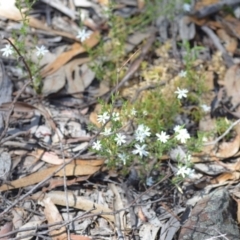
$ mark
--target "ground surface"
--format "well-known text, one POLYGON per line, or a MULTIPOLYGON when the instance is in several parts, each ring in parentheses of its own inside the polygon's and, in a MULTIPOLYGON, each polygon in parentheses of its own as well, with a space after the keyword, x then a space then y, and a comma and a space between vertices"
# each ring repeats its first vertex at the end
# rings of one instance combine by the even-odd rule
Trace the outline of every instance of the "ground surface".
POLYGON ((240 1, 199 1, 195 4, 188 4, 183 1, 145 0, 134 0, 110 2, 106 0, 38 1, 31 6, 31 1, 11 1, 0 1, 1 58, 0 93, 0 174, 1 180, 0 193, 0 239, 148 239, 168 240, 173 239, 239 239, 239 162, 240 131, 239 124, 240 108, 240 64, 239 51, 240 1), (21 12, 16 6, 16 2, 20 6, 21 12), (176 131, 176 126, 181 126, 180 130, 176 131))

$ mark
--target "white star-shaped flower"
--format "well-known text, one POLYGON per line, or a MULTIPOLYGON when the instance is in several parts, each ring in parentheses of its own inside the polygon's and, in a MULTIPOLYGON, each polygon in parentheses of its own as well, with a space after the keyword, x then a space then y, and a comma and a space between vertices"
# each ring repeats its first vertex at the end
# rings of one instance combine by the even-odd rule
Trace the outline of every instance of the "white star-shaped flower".
POLYGON ((125 137, 126 139, 126 136, 120 133, 117 133, 115 138, 114 139, 117 143, 118 146, 120 146, 126 142, 125 137))
POLYGON ((191 138, 190 137, 190 136, 187 130, 185 129, 181 129, 177 132, 176 139, 182 143, 186 143, 186 140, 191 138))
POLYGON ((186 77, 187 72, 182 70, 181 70, 179 74, 180 77, 186 77))
POLYGON ((156 135, 159 141, 163 143, 166 143, 170 136, 166 134, 167 133, 163 131, 162 130, 160 134, 157 133, 156 135))
POLYGON ((204 112, 209 112, 211 109, 211 107, 205 104, 202 104, 201 107, 204 112))
POLYGON ((109 114, 107 113, 109 112, 104 112, 104 113, 97 116, 97 121, 100 123, 105 124, 110 118, 109 114))
POLYGON ((179 132, 183 127, 179 125, 178 125, 174 127, 174 131, 177 132, 179 132))
POLYGON ((131 115, 134 116, 136 116, 137 112, 134 107, 131 111, 131 115))
POLYGON ((128 158, 128 156, 124 153, 121 154, 120 152, 117 156, 119 157, 119 158, 123 163, 125 165, 128 158))
POLYGON ((135 155, 139 154, 137 155, 140 155, 140 157, 145 156, 146 156, 150 153, 149 152, 145 150, 146 146, 146 144, 143 144, 141 147, 139 144, 135 144, 135 150, 134 150, 131 152, 135 155))
POLYGON ((1 51, 4 53, 2 55, 7 57, 11 55, 13 52, 13 47, 9 44, 7 45, 3 48, 0 50, 1 51))
POLYGON ((178 86, 177 91, 174 92, 178 95, 177 98, 180 99, 188 97, 187 96, 188 90, 186 89, 180 89, 178 86))
POLYGON ((142 142, 140 143, 144 142, 145 138, 151 135, 150 130, 151 129, 143 124, 140 124, 136 130, 135 133, 135 139, 140 142, 142 142))
POLYGON ((120 119, 120 117, 119 112, 113 112, 112 115, 112 120, 115 121, 119 121, 120 119))
POLYGON ((194 169, 189 168, 185 166, 183 166, 179 168, 177 174, 178 175, 182 175, 183 178, 185 178, 185 175, 191 177, 194 173, 195 172, 194 169))
POLYGON ((43 56, 48 52, 49 52, 46 48, 46 47, 42 45, 40 48, 37 46, 36 47, 37 50, 36 55, 39 56, 43 56))
POLYGON ((92 148, 98 151, 102 148, 101 142, 98 140, 95 142, 94 141, 92 148))
POLYGON ((90 37, 91 33, 86 31, 86 29, 81 29, 78 33, 78 35, 76 36, 79 40, 80 39, 81 42, 83 42, 90 37))
POLYGON ((111 135, 112 131, 111 133, 111 128, 106 128, 103 130, 105 131, 100 134, 106 136, 107 136, 111 135))
POLYGON ((145 116, 149 115, 148 114, 148 113, 145 109, 143 112, 144 117, 145 116))

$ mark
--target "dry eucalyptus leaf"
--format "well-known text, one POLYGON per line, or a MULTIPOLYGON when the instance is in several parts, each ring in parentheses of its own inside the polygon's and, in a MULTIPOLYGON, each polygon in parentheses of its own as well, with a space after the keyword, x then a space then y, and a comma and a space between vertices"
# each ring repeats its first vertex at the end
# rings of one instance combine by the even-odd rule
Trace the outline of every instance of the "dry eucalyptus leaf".
MULTIPOLYGON (((37 172, 30 175, 10 182, 10 184, 4 184, 0 187, 0 191, 5 191, 10 189, 14 189, 29 186, 38 183, 43 180, 47 178, 56 171, 59 167, 60 166, 54 166, 37 172)), ((100 168, 101 167, 97 167, 88 165, 83 165, 69 164, 65 166, 65 171, 64 173, 63 169, 54 175, 57 176, 64 176, 65 173, 67 175, 65 176, 74 176, 81 175, 79 176, 86 175, 91 175, 97 172, 100 168)))
MULTIPOLYGON (((63 221, 63 219, 54 203, 52 202, 50 198, 46 197, 43 201, 44 207, 45 205, 44 213, 46 218, 48 222, 48 224, 54 224, 54 223, 63 221)), ((49 226, 50 233, 52 236, 52 238, 50 239, 57 240, 63 240, 67 239, 66 227, 64 226, 63 226, 60 228, 55 230, 50 227, 49 226)))
POLYGON ((226 182, 232 180, 234 181, 239 180, 240 176, 240 173, 238 172, 226 172, 213 179, 211 181, 212 184, 217 184, 215 183, 221 184, 226 182))
MULTIPOLYGON (((77 43, 75 43, 71 45, 69 50, 60 54, 53 62, 48 65, 43 69, 42 68, 41 75, 43 77, 45 77, 54 73, 55 72, 68 62, 74 57, 82 53, 86 52, 86 47, 81 44, 76 42, 77 43)), ((97 32, 92 33, 89 39, 88 39, 84 42, 88 48, 92 48, 93 47, 98 43, 100 39, 100 35, 99 32, 95 31, 97 32)))
POLYGON ((85 64, 81 64, 89 60, 88 59, 88 58, 84 59, 77 59, 73 61, 72 61, 65 66, 65 71, 67 82, 67 92, 75 97, 79 98, 83 98, 82 94, 85 89, 91 84, 95 76, 95 73, 85 64))
POLYGON ((43 86, 42 93, 45 95, 47 95, 58 92, 60 90, 64 87, 66 81, 65 76, 64 70, 65 69, 61 68, 55 72, 51 75, 47 76, 43 81, 43 86))
MULTIPOLYGON (((102 205, 86 199, 87 198, 77 196, 73 193, 69 191, 67 194, 68 194, 69 207, 73 207, 79 209, 81 209, 85 211, 88 211, 92 209, 92 213, 97 213, 101 215, 105 218, 113 222, 114 222, 114 216, 112 215, 102 215, 101 212, 107 213, 107 212, 111 213, 112 212, 109 208, 102 205)), ((58 205, 65 206, 66 204, 66 195, 64 192, 58 191, 52 191, 47 194, 47 195, 52 201, 54 203, 58 205)))
POLYGON ((224 142, 219 145, 219 148, 216 154, 214 155, 220 158, 228 158, 232 156, 238 152, 240 144, 240 135, 237 135, 233 141, 229 142, 224 142))

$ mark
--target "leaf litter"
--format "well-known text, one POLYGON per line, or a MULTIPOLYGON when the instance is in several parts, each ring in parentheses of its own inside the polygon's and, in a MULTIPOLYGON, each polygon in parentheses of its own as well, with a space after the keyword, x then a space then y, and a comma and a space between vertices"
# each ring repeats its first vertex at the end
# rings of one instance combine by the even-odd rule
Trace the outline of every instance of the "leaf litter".
MULTIPOLYGON (((160 84, 162 93, 170 98, 175 85, 182 80, 178 74, 182 69, 183 64, 178 56, 184 57, 184 49, 177 47, 178 40, 190 40, 195 43, 202 42, 205 48, 202 55, 193 63, 196 73, 204 73, 207 78, 206 84, 209 91, 201 97, 213 108, 200 120, 199 127, 205 131, 213 130, 216 123, 213 118, 223 117, 239 118, 239 63, 237 46, 239 39, 239 19, 235 16, 224 15, 220 11, 224 3, 236 10, 230 1, 198 1, 189 13, 177 14, 174 19, 176 30, 167 17, 157 19, 154 28, 134 32, 128 36, 122 56, 126 60, 122 77, 116 86, 111 86, 107 71, 101 84, 96 84, 96 76, 90 67, 90 59, 87 55, 86 48, 92 49, 104 39, 105 58, 94 60, 99 66, 106 61, 117 61, 113 52, 114 40, 105 38, 104 31, 109 30, 104 10, 110 1, 75 1, 68 5, 65 1, 42 1, 42 5, 36 3, 29 18, 30 30, 28 44, 33 45, 31 37, 35 33, 42 42, 51 49, 40 61, 40 74, 43 78, 43 95, 36 95, 31 86, 27 86, 18 99, 13 100, 27 82, 26 72, 17 71, 14 58, 2 58, 0 79, 1 147, 0 161, 1 197, 1 238, 31 239, 37 237, 57 239, 132 239, 138 235, 143 239, 177 239, 182 223, 181 219, 186 209, 187 202, 194 202, 201 190, 206 191, 226 185, 237 200, 237 185, 239 181, 239 147, 240 143, 239 124, 230 128, 231 139, 222 138, 217 141, 212 137, 207 138, 202 152, 193 154, 191 160, 197 173, 194 180, 188 179, 178 191, 169 184, 171 174, 176 170, 176 156, 181 152, 185 154, 185 149, 178 148, 174 153, 162 157, 162 166, 160 170, 166 177, 155 184, 154 179, 161 173, 153 171, 146 173, 150 183, 141 188, 135 186, 141 183, 138 173, 138 165, 132 166, 132 170, 128 177, 121 176, 118 172, 108 170, 105 166, 105 160, 94 155, 88 150, 93 138, 85 126, 91 123, 98 126, 97 115, 100 111, 97 99, 113 93, 120 87, 120 96, 132 102, 142 101, 150 96, 148 90, 160 84), (80 28, 74 21, 80 18, 85 14, 83 24, 92 30, 89 38, 83 44, 76 36, 80 28), (154 53, 149 54, 157 37, 163 44, 154 46, 154 53), (50 18, 46 13, 50 6, 52 14, 50 18), (214 78, 215 74, 220 78, 217 84, 214 78), (151 54, 159 57, 151 60, 151 54), (197 32, 200 27, 204 36, 197 32), (144 68, 145 61, 148 61, 148 67, 144 68), (174 195, 180 200, 176 203, 174 195)), ((1 1, 0 26, 6 26, 6 36, 20 23, 21 15, 15 5, 15 0, 5 2, 1 1)), ((144 11, 144 1, 119 1, 115 13, 125 18, 134 16, 140 11, 144 11)), ((32 61, 36 63, 38 59, 32 54, 32 61)))

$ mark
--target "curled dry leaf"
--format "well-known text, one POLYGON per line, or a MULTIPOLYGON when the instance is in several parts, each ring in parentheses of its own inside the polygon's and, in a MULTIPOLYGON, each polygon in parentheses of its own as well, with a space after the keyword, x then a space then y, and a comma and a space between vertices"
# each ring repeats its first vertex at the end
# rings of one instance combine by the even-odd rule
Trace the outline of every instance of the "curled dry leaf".
MULTIPOLYGON (((48 224, 54 224, 54 223, 63 221, 63 219, 59 212, 57 208, 51 200, 51 199, 47 197, 42 201, 45 207, 44 212, 46 218, 48 222, 48 224)), ((52 239, 55 240, 63 240, 67 239, 66 227, 64 226, 62 226, 62 227, 58 229, 54 229, 54 227, 49 227, 50 233, 52 235, 52 239)))
MULTIPOLYGON (((0 191, 4 191, 32 185, 38 183, 47 178, 56 171, 59 167, 60 166, 55 166, 32 174, 26 177, 25 177, 12 181, 8 184, 4 184, 0 187, 0 191)), ((68 164, 67 166, 66 164, 65 170, 66 176, 74 176, 78 175, 80 176, 85 175, 89 175, 93 174, 98 171, 101 167, 97 167, 88 165, 83 166, 85 165, 68 164)), ((54 175, 56 176, 64 176, 64 171, 63 169, 61 170, 54 175)))
MULTIPOLYGON (((102 205, 86 199, 87 198, 77 196, 72 192, 69 191, 67 194, 68 199, 69 207, 72 207, 86 211, 88 211, 92 210, 91 213, 95 213, 98 214, 111 221, 114 222, 114 216, 111 214, 105 214, 108 213, 112 213, 112 210, 102 205)), ((66 206, 66 196, 65 192, 61 191, 52 191, 46 194, 45 193, 45 197, 49 197, 52 201, 53 203, 57 205, 66 206)), ((39 199, 42 195, 41 191, 40 192, 35 194, 31 197, 34 199, 39 199)))
POLYGON ((232 156, 238 152, 240 144, 240 135, 237 135, 233 141, 229 142, 224 142, 219 145, 219 148, 215 155, 216 157, 223 158, 228 158, 232 156))
POLYGON ((211 184, 221 184, 226 182, 227 181, 232 180, 234 181, 239 180, 240 176, 240 173, 238 172, 226 172, 211 180, 211 184))

